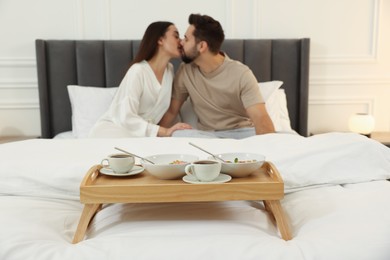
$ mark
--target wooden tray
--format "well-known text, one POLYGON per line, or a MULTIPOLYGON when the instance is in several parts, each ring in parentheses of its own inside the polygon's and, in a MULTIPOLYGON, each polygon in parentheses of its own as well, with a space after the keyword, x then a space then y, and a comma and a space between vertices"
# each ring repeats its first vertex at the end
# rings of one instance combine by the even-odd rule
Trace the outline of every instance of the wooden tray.
POLYGON ((76 243, 82 240, 91 219, 104 203, 147 203, 180 202, 218 201, 237 200, 263 200, 267 210, 272 213, 281 232, 283 239, 287 240, 291 239, 290 231, 279 201, 284 197, 284 183, 276 167, 270 162, 265 162, 259 169, 247 177, 243 178, 234 178, 230 181, 225 183, 201 184, 190 184, 185 182, 181 179, 175 180, 160 180, 149 174, 146 170, 142 173, 132 176, 116 177, 104 175, 100 173, 101 165, 96 165, 91 167, 84 178, 80 186, 80 201, 85 205, 73 242, 76 243))
POLYGON ((221 201, 228 200, 263 200, 267 199, 278 200, 283 198, 284 194, 284 185, 283 181, 275 167, 270 162, 265 162, 261 168, 249 176, 244 178, 234 178, 230 181, 226 183, 212 184, 203 185, 197 184, 189 184, 180 179, 174 180, 160 180, 149 174, 146 170, 142 173, 137 175, 125 177, 116 177, 100 174, 101 165, 95 165, 89 170, 81 184, 80 189, 80 202, 85 203, 136 203, 169 202, 221 201))

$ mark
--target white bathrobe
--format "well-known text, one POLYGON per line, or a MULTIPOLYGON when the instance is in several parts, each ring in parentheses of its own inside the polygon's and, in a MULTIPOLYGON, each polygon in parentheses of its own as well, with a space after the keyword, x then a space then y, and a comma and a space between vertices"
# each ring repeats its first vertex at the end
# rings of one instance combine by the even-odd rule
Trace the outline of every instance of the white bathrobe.
POLYGON ((108 110, 98 121, 92 129, 89 136, 97 138, 111 138, 156 136, 159 128, 157 124, 169 107, 171 97, 172 85, 174 74, 173 64, 169 64, 163 75, 162 85, 160 84, 148 62, 142 60, 142 62, 132 65, 125 75, 113 100, 108 110))

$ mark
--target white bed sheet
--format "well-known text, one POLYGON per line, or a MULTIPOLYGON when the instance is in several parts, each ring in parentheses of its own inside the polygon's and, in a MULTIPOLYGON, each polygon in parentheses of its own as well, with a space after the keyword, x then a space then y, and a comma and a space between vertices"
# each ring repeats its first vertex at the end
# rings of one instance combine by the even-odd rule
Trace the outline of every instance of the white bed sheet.
POLYGON ((1 168, 0 173, 0 259, 213 259, 390 259, 390 183, 385 180, 390 178, 390 149, 375 141, 359 135, 343 133, 331 133, 307 138, 290 134, 271 134, 239 140, 171 138, 41 140, 30 140, 0 145, 1 168), (71 242, 83 208, 79 200, 79 184, 90 166, 97 164, 108 154, 115 152, 115 146, 146 156, 161 153, 191 153, 205 159, 208 155, 189 145, 189 140, 215 153, 234 151, 241 152, 255 152, 263 154, 277 166, 285 182, 286 195, 281 203, 291 224, 294 238, 290 241, 282 240, 261 202, 247 202, 243 201, 203 203, 123 204, 107 205, 93 219, 85 240, 73 246, 71 242))
POLYGON ((39 196, 53 198, 67 198, 77 200, 79 196, 79 185, 85 174, 92 165, 98 164, 109 154, 119 152, 113 147, 119 147, 142 156, 165 153, 185 153, 197 155, 200 159, 210 156, 187 143, 192 142, 214 153, 234 152, 251 152, 263 154, 267 160, 273 162, 279 170, 284 180, 286 193, 314 186, 364 182, 374 180, 390 179, 390 149, 376 141, 357 134, 341 133, 330 133, 307 138, 293 134, 271 134, 256 136, 240 140, 226 139, 174 138, 150 138, 104 139, 33 139, 20 142, 3 144, 0 149, 1 167, 0 176, 4 182, 0 182, 0 194, 39 196))
POLYGON ((276 228, 261 202, 248 202, 244 201, 200 203, 124 204, 107 204, 93 219, 85 240, 75 245, 71 243, 82 209, 81 205, 76 201, 34 198, 21 196, 0 196, 1 223, 0 242, 0 259, 168 259, 344 259, 386 260, 390 258, 390 205, 388 201, 390 197, 390 183, 386 180, 342 186, 338 185, 300 191, 289 194, 283 199, 282 204, 291 223, 294 238, 288 242, 281 239, 276 228))

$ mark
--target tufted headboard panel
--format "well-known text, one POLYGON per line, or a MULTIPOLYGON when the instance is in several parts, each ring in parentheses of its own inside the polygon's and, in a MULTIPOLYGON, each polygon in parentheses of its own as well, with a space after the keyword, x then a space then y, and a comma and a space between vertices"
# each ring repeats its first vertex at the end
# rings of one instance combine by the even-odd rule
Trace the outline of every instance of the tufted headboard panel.
MULTIPOLYGON (((140 40, 50 40, 36 39, 36 51, 39 95, 42 134, 42 138, 51 138, 59 133, 71 130, 71 107, 67 90, 67 85, 93 86, 100 87, 115 87, 119 85, 127 70, 140 44, 140 40)), ((221 49, 233 59, 241 61, 252 69, 259 82, 275 80, 281 80, 287 96, 288 107, 292 128, 302 135, 307 137, 309 59, 310 41, 307 37, 302 39, 226 39, 221 49)), ((173 65, 177 68, 181 60, 174 60, 173 65)))

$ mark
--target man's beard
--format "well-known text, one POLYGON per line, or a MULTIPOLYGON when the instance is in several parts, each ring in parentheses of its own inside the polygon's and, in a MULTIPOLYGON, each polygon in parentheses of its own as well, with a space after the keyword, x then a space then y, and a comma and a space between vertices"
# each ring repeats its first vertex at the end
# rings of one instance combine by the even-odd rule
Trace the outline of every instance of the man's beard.
POLYGON ((196 47, 194 47, 191 51, 191 53, 190 54, 186 54, 184 51, 184 49, 182 49, 181 57, 183 62, 188 64, 189 63, 193 62, 196 58, 200 56, 200 52, 196 50, 196 47))

